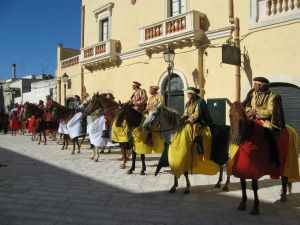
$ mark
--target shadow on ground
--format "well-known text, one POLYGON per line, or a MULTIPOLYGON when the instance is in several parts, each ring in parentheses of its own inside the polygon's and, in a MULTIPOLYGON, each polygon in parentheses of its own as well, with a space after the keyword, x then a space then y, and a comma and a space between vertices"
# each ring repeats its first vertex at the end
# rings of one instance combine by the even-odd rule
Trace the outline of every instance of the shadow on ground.
MULTIPOLYGON (((0 163, 8 165, 0 168, 0 225, 31 225, 40 224, 63 225, 70 224, 74 225, 113 224, 147 225, 154 224, 182 224, 186 225, 195 224, 250 224, 299 224, 300 218, 299 212, 300 202, 299 194, 291 195, 289 203, 261 203, 262 215, 255 217, 251 216, 246 212, 238 212, 236 208, 240 200, 240 194, 233 196, 216 191, 212 191, 211 185, 193 187, 191 195, 185 196, 181 194, 182 190, 173 195, 163 192, 134 193, 97 181, 22 155, 13 152, 6 149, 0 149, 0 163)), ((261 186, 266 187, 273 185, 278 185, 278 182, 261 181, 261 186)), ((249 201, 249 209, 253 203, 249 201)), ((232 185, 235 189, 238 184, 232 185)))

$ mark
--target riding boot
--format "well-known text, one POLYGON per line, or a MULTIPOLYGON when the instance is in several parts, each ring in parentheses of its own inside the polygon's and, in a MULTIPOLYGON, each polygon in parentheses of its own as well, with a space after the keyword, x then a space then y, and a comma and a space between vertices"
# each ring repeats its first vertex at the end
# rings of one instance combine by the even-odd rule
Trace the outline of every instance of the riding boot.
POLYGON ((153 146, 154 142, 153 144, 153 140, 152 136, 153 138, 152 132, 149 132, 146 139, 146 144, 150 146, 153 146))
POLYGON ((196 145, 196 150, 197 154, 202 155, 200 154, 204 154, 204 152, 203 139, 201 135, 197 135, 199 136, 195 137, 194 142, 196 145))

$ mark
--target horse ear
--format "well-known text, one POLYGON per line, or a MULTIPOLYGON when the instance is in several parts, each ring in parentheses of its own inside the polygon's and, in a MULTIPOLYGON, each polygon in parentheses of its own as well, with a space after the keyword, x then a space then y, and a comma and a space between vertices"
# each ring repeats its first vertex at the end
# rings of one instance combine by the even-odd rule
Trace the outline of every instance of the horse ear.
POLYGON ((227 97, 226 100, 227 104, 231 107, 233 106, 233 104, 227 97))

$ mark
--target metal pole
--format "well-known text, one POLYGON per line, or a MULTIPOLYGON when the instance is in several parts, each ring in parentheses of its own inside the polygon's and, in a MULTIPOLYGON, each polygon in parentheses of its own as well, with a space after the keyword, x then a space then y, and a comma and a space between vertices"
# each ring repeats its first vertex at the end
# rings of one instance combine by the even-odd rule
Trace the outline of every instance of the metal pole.
POLYGON ((66 95, 66 82, 64 85, 64 105, 67 106, 66 95))
POLYGON ((170 84, 171 80, 171 66, 169 62, 168 66, 167 70, 168 68, 168 97, 167 106, 170 107, 171 101, 171 82, 170 84))

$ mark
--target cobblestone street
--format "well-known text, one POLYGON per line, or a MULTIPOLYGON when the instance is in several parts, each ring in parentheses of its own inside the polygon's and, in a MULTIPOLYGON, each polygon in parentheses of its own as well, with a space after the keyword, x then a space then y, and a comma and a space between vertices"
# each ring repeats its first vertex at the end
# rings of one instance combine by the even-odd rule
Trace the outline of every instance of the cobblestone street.
MULTIPOLYGON (((288 197, 289 201, 285 204, 278 201, 281 187, 279 180, 261 180, 259 194, 261 201, 261 214, 255 217, 248 214, 252 204, 252 191, 248 190, 249 196, 248 208, 247 212, 236 211, 241 197, 238 180, 233 178, 229 193, 214 189, 214 185, 217 181, 217 176, 212 177, 195 175, 191 176, 192 189, 190 195, 183 195, 184 179, 180 179, 180 188, 176 194, 170 194, 166 191, 172 186, 173 178, 166 167, 156 178, 154 174, 155 166, 158 160, 158 155, 147 157, 147 172, 145 176, 138 175, 141 165, 140 161, 137 162, 138 167, 134 175, 127 175, 125 170, 119 169, 120 159, 119 150, 113 150, 111 154, 101 154, 99 162, 95 162, 89 159, 90 154, 87 145, 83 145, 82 154, 71 155, 69 150, 60 151, 60 146, 53 142, 49 142, 46 146, 32 142, 28 136, 19 136, 15 137, 0 135, 0 197, 0 225, 65 225, 70 224, 74 225, 113 224, 120 225, 181 224, 188 225, 192 224, 225 225, 272 224, 293 225, 300 224, 300 184, 294 184, 293 189, 293 194, 288 197)), ((252 184, 248 182, 248 189, 252 184)))

